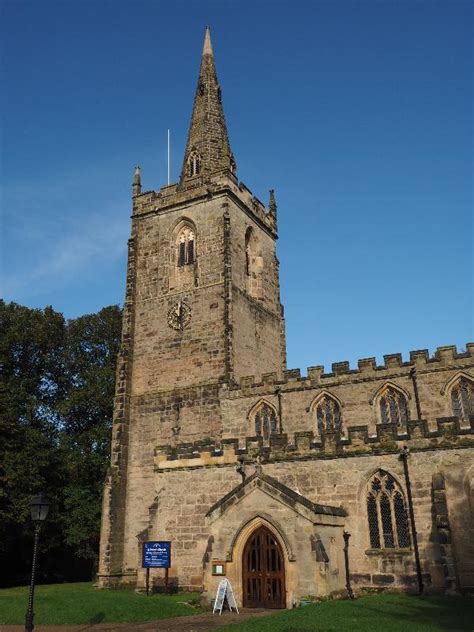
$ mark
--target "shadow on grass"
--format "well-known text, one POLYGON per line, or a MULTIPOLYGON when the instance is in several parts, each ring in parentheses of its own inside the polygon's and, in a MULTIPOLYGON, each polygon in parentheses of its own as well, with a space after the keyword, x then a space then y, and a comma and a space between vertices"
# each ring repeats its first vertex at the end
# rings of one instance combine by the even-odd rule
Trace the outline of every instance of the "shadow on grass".
POLYGON ((386 620, 389 619, 403 628, 408 629, 408 625, 412 626, 418 624, 433 630, 454 631, 460 632, 473 629, 474 615, 474 599, 469 597, 445 597, 441 598, 434 596, 432 597, 412 597, 410 602, 404 601, 400 603, 384 604, 377 607, 370 604, 369 600, 364 598, 363 603, 358 600, 354 602, 354 606, 358 607, 365 612, 372 612, 374 616, 382 617, 386 620))
POLYGON ((103 622, 105 618, 105 613, 101 612, 97 613, 91 617, 88 623, 91 625, 98 624, 103 622))
POLYGON ((474 612, 474 599, 469 597, 448 597, 444 596, 412 597, 392 595, 381 596, 365 596, 353 601, 327 602, 270 616, 231 625, 224 627, 225 631, 268 632, 444 632, 473 632, 474 612))

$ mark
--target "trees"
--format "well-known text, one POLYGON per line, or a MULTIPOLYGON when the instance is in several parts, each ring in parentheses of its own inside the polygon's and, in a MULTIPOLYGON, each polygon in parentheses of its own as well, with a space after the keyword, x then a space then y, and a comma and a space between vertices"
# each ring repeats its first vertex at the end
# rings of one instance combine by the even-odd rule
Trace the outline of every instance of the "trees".
POLYGON ((40 310, 0 301, 0 371, 0 585, 25 582, 29 569, 31 526, 28 519, 30 496, 42 489, 49 495, 53 504, 43 543, 50 549, 41 567, 49 579, 85 577, 93 572, 97 560, 102 486, 108 464, 114 388, 115 363, 120 339, 121 311, 118 306, 107 307, 94 314, 67 321, 50 307, 40 310))
POLYGON ((106 307, 96 314, 83 316, 68 323, 64 359, 64 369, 67 385, 67 391, 59 406, 62 426, 61 439, 62 452, 66 459, 66 478, 64 490, 64 511, 63 518, 65 541, 82 557, 96 563, 98 553, 102 492, 103 484, 110 457, 110 442, 115 380, 115 365, 120 343, 121 311, 116 307, 106 307))

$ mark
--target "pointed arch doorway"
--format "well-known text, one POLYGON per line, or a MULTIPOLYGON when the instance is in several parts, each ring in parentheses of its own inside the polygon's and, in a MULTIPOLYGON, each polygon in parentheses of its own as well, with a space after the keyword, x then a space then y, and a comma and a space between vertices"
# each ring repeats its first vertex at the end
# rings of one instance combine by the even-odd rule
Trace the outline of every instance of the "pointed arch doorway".
POLYGON ((243 607, 286 608, 285 574, 284 559, 280 544, 270 531, 265 526, 261 526, 251 533, 244 548, 243 557, 243 607))

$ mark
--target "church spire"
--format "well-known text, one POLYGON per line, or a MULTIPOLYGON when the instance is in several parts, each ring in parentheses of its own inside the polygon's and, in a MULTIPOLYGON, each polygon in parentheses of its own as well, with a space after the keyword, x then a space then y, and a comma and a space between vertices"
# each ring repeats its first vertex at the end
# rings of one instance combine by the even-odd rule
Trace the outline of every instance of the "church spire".
POLYGON ((193 110, 181 175, 180 182, 198 175, 206 177, 216 172, 235 171, 235 162, 230 147, 221 99, 221 92, 217 77, 212 47, 209 27, 206 27, 202 57, 193 110))

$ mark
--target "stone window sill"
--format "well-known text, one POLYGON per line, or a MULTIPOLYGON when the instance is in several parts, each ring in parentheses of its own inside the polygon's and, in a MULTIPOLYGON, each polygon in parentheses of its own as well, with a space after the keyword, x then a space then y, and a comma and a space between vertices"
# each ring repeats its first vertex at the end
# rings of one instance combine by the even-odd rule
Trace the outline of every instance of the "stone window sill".
POLYGON ((401 555, 410 556, 412 555, 412 550, 409 548, 382 548, 378 549, 367 549, 365 552, 366 555, 371 556, 379 556, 392 557, 401 555))

